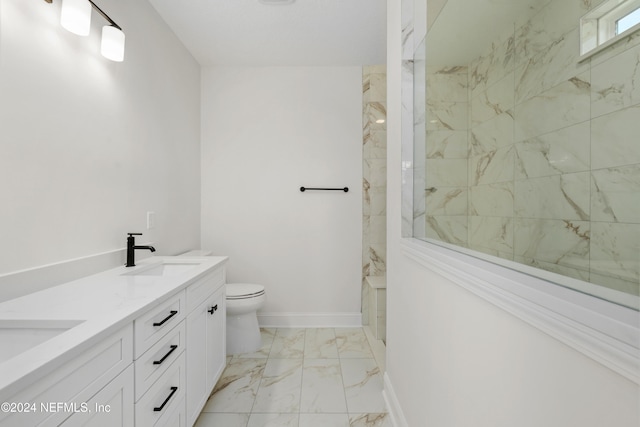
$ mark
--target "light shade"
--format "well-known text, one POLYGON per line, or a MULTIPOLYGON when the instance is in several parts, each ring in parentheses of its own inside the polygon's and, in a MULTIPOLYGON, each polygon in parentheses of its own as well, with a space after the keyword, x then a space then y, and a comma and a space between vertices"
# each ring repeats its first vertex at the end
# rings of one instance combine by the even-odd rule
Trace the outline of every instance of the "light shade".
POLYGON ((103 56, 113 61, 122 62, 124 58, 125 34, 119 29, 113 26, 104 26, 102 30, 101 52, 103 56))
POLYGON ((64 28, 73 33, 82 36, 86 36, 90 33, 91 13, 92 7, 88 0, 63 0, 61 12, 61 24, 64 28))

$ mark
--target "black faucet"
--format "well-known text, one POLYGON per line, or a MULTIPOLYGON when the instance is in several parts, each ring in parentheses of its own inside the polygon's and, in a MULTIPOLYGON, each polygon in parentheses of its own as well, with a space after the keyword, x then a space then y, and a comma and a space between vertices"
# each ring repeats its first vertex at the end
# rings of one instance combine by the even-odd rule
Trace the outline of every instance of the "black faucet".
POLYGON ((134 254, 136 249, 146 249, 152 251, 150 252, 155 252, 155 248, 152 246, 135 246, 135 238, 134 236, 138 235, 142 235, 142 233, 128 233, 127 244, 127 256, 126 267, 131 267, 135 266, 135 258, 134 254))

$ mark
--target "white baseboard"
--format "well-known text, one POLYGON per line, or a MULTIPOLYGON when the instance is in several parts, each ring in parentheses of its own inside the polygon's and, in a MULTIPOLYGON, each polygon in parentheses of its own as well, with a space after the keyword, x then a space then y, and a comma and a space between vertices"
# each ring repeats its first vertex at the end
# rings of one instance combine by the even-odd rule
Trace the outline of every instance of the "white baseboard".
POLYGON ((384 385, 383 396, 386 403, 389 414, 393 427, 408 427, 408 424, 405 418, 396 395, 394 391, 389 378, 385 371, 384 378, 384 385))
POLYGON ((303 328, 326 327, 362 327, 361 313, 293 313, 289 312, 275 313, 262 313, 258 312, 257 316, 260 327, 292 328, 297 327, 303 328))

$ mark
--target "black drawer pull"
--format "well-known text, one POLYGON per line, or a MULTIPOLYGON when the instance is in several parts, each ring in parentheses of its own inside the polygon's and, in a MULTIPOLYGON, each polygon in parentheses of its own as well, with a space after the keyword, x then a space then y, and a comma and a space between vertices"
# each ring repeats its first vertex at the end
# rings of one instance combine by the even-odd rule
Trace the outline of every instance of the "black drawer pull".
POLYGON ((217 312, 218 307, 217 304, 213 306, 208 310, 209 313, 213 315, 216 310, 217 312))
POLYGON ((172 387, 171 388, 171 392, 169 395, 159 407, 154 407, 154 411, 162 411, 165 406, 177 391, 178 389, 178 387, 174 387, 176 386, 172 387))
POLYGON ((171 314, 164 319, 162 321, 153 323, 153 326, 161 326, 169 320, 179 312, 174 310, 170 311, 170 313, 171 314))
POLYGON ((153 361, 153 362, 154 365, 158 365, 162 364, 165 360, 166 358, 170 356, 172 352, 176 350, 178 346, 176 345, 172 345, 171 344, 170 349, 161 359, 157 361, 153 361))

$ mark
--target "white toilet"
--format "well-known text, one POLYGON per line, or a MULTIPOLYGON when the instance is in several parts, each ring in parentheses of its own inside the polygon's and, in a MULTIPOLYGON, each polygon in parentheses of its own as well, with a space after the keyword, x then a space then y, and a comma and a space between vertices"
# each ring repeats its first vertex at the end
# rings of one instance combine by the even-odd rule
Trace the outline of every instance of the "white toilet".
POLYGON ((263 306, 266 301, 266 297, 264 286, 256 284, 230 283, 226 285, 226 347, 227 355, 255 352, 261 348, 262 344, 261 336, 257 319, 257 310, 263 306))
MULTIPOLYGON (((257 319, 257 310, 261 308, 266 301, 266 295, 264 290, 264 286, 255 284, 232 283, 226 285, 226 347, 227 355, 256 352, 262 347, 261 336, 257 319)), ((193 250, 180 255, 188 257, 208 256, 212 255, 211 251, 205 250, 193 250)))

